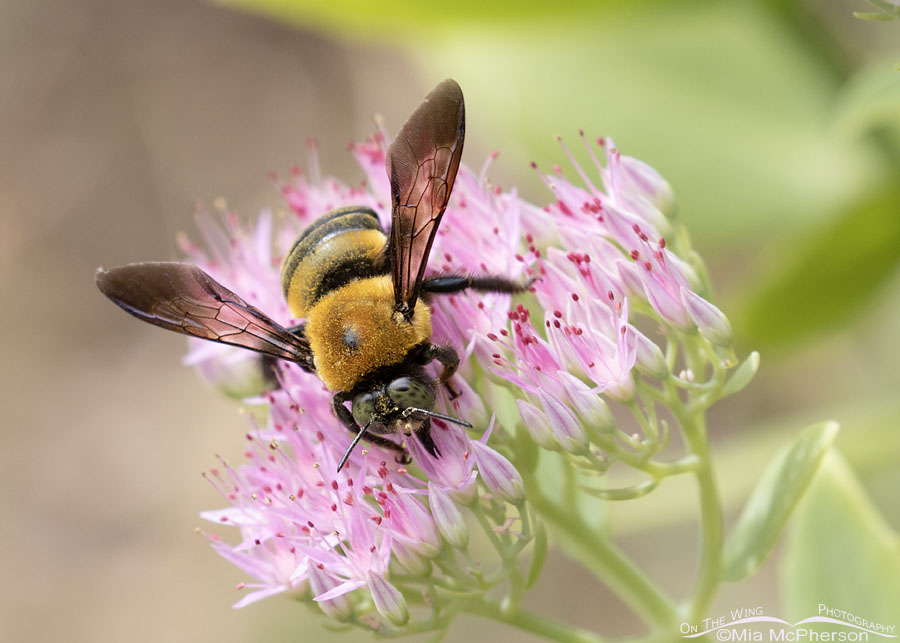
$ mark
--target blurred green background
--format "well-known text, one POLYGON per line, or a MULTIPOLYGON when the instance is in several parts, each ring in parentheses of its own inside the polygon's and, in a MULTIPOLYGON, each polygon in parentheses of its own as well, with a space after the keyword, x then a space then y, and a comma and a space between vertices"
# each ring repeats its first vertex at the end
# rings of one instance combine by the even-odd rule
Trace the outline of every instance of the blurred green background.
MULTIPOLYGON (((96 266, 174 257, 175 232, 192 230, 191 204, 224 196, 244 217, 281 204, 265 173, 306 162, 305 140, 315 137, 325 171, 352 183, 362 178, 345 146, 372 133, 372 114, 379 112, 392 132, 436 81, 452 75, 465 90, 469 125, 464 162, 476 168, 493 149, 501 152, 491 176, 540 204, 550 198, 527 164, 566 165, 553 136, 560 133, 576 149, 578 131, 613 137, 620 149, 655 166, 674 185, 681 216, 711 268, 720 306, 731 316, 742 354, 760 349, 763 363, 752 387, 713 411, 710 423, 729 520, 733 520, 765 462, 806 424, 831 417, 843 425, 837 444, 863 486, 834 494, 827 485, 854 475, 838 465, 800 508, 801 525, 823 543, 822 556, 845 557, 857 597, 871 579, 852 564, 853 547, 865 550, 873 541, 837 534, 840 525, 864 518, 895 563, 900 554, 892 529, 900 527, 900 94, 900 22, 870 23, 851 16, 871 8, 861 0, 720 2, 619 2, 413 3, 251 1, 225 6, 174 1, 20 0, 0 4, 0 284, 3 300, 2 563, 0 638, 11 641, 367 640, 328 634, 307 611, 278 598, 232 612, 241 575, 192 533, 199 510, 222 504, 198 473, 212 464, 214 452, 238 457, 246 420, 178 363, 184 344, 171 335, 153 332, 114 310, 92 287, 96 266)), ((678 596, 693 573, 696 555, 695 492, 687 480, 668 483, 649 497, 612 507, 618 540, 664 588, 678 596)), ((612 636, 634 632, 638 623, 612 595, 571 562, 556 553, 526 605, 612 636)), ((711 614, 757 604, 773 615, 788 617, 805 570, 819 569, 821 559, 780 546, 753 579, 723 587, 711 614)), ((458 621, 448 640, 492 640, 503 628, 471 618, 458 621)))

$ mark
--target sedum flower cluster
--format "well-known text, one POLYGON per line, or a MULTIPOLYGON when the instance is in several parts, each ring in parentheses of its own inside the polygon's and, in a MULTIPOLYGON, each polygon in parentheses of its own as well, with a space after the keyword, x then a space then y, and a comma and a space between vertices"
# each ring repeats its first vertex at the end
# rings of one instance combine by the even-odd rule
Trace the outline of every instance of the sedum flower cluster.
MULTIPOLYGON (((554 196, 550 205, 536 207, 486 178, 493 156, 478 173, 462 165, 429 261, 430 272, 495 274, 535 281, 525 296, 468 293, 432 298, 433 343, 453 345, 463 360, 452 383, 459 397, 438 399, 437 409, 472 423, 472 430, 434 420, 432 435, 442 457, 433 459, 413 437, 405 439, 414 463, 398 465, 393 454, 366 443, 354 451, 341 473, 336 466, 352 437, 331 412, 330 393, 314 375, 290 363, 273 364, 245 351, 194 340, 185 361, 227 393, 264 408, 246 435, 246 460, 237 466, 223 461, 206 474, 228 507, 201 514, 208 521, 234 527, 239 535, 227 542, 210 533, 213 549, 248 575, 237 608, 279 593, 310 604, 332 620, 370 629, 386 636, 445 630, 460 611, 503 620, 558 640, 589 636, 520 613, 518 601, 539 576, 547 546, 546 526, 578 552, 579 541, 595 560, 586 564, 622 595, 627 604, 653 621, 671 620, 673 607, 628 564, 608 565, 617 550, 569 507, 578 494, 619 501, 648 493, 669 475, 701 471, 703 446, 696 413, 749 381, 755 364, 744 367, 727 383, 724 372, 734 364, 728 320, 711 302, 706 272, 681 227, 672 221, 673 197, 670 187, 652 167, 620 153, 609 138, 585 144, 592 168, 584 169, 564 146, 577 179, 533 167, 554 196), (673 420, 686 435, 684 456, 674 461, 661 458, 673 420), (641 475, 640 481, 625 487, 610 487, 608 471, 617 464, 641 475), (549 461, 562 462, 567 483, 551 484, 541 469, 549 461)), ((249 227, 221 203, 215 213, 197 212, 202 245, 180 240, 185 256, 285 327, 295 324, 280 293, 280 259, 304 227, 329 209, 354 204, 370 206, 390 225, 389 185, 384 171, 385 137, 380 134, 350 148, 367 176, 362 186, 351 187, 320 175, 313 145, 308 170, 293 169, 288 178, 274 177, 287 205, 284 213, 263 212, 249 227)))

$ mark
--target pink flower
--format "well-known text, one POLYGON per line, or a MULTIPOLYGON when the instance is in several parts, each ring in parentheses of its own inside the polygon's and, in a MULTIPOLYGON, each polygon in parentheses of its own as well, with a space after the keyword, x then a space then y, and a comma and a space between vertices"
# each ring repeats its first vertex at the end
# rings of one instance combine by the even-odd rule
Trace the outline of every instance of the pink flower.
MULTIPOLYGON (((598 189, 579 165, 574 165, 582 184, 572 184, 559 173, 541 176, 556 196, 553 204, 540 209, 489 183, 485 177, 494 154, 477 175, 461 165, 446 215, 432 248, 429 273, 495 273, 514 278, 536 278, 531 287, 537 306, 511 305, 509 295, 468 293, 432 298, 433 342, 453 345, 463 360, 452 384, 460 395, 451 402, 442 390, 437 408, 484 428, 490 413, 476 383, 485 371, 515 387, 521 418, 538 445, 579 455, 589 451, 591 437, 613 429, 614 421, 605 400, 630 402, 639 376, 665 378, 669 370, 660 348, 633 325, 636 310, 683 332, 698 331, 712 343, 729 341, 727 318, 695 290, 696 275, 667 245, 662 235, 670 227, 664 215, 673 202, 670 187, 649 166, 622 155, 606 142, 606 166, 593 157, 605 190, 598 189)), ((234 607, 280 593, 311 597, 330 616, 345 620, 358 609, 373 609, 396 625, 410 618, 402 586, 391 582, 392 569, 414 577, 437 573, 442 538, 456 548, 465 547, 467 532, 460 507, 476 502, 523 503, 525 485, 513 462, 487 443, 493 423, 480 440, 472 440, 464 429, 435 419, 431 435, 442 456, 434 459, 414 437, 406 441, 416 467, 409 470, 395 462, 393 453, 365 443, 355 450, 340 473, 336 467, 352 436, 331 412, 331 394, 317 377, 285 361, 267 373, 256 354, 193 340, 185 360, 220 388, 266 408, 267 421, 247 434, 246 462, 236 466, 225 464, 208 476, 230 507, 201 514, 206 520, 238 528, 241 541, 231 546, 212 536, 216 550, 255 580, 242 586, 253 590, 234 607)), ((312 145, 310 169, 274 179, 292 212, 285 222, 264 213, 249 227, 222 205, 217 216, 197 211, 203 248, 183 239, 180 246, 188 258, 285 327, 295 324, 282 298, 279 277, 280 259, 307 223, 332 208, 354 204, 371 206, 389 226, 389 192, 384 170, 384 136, 350 147, 367 176, 363 187, 351 187, 321 175, 312 145)))

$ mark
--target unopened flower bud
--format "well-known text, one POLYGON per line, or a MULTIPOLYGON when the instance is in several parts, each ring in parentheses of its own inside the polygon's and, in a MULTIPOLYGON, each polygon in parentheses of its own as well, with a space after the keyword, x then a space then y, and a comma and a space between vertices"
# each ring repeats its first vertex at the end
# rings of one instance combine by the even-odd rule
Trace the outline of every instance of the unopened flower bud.
POLYGON ((573 412, 565 405, 552 396, 548 395, 542 390, 539 395, 543 409, 550 423, 550 427, 561 447, 568 452, 574 454, 581 454, 586 452, 588 447, 588 438, 573 412))
POLYGON ((616 262, 615 266, 623 288, 627 296, 631 297, 635 297, 641 300, 646 300, 647 298, 635 264, 621 260, 616 262))
POLYGON ((524 484, 520 474, 509 460, 493 449, 477 441, 472 441, 471 445, 472 453, 476 461, 483 480, 490 491, 507 502, 517 504, 525 500, 524 484))
POLYGON ((371 593, 375 606, 379 613, 396 626, 404 625, 409 619, 409 613, 406 601, 401 592, 383 577, 369 572, 366 583, 371 593))
POLYGON ((636 368, 642 374, 657 380, 665 380, 669 374, 669 369, 665 357, 658 345, 643 334, 635 329, 633 336, 635 342, 636 356, 636 368))
POLYGON ((550 450, 558 450, 560 446, 551 428, 548 420, 544 413, 534 405, 523 399, 518 399, 517 404, 524 426, 535 442, 541 447, 550 450))
POLYGON ((391 511, 391 518, 384 523, 398 532, 411 553, 427 558, 432 558, 438 554, 440 549, 440 540, 432 517, 424 506, 409 493, 397 493, 389 496, 389 504, 391 511))
POLYGON ((639 160, 630 156, 620 155, 610 144, 608 160, 610 173, 615 172, 615 185, 616 189, 628 194, 643 196, 663 213, 671 216, 674 212, 674 194, 670 185, 654 168, 639 160))
POLYGON ((650 304, 663 320, 682 331, 691 331, 694 326, 677 291, 673 292, 666 288, 667 282, 655 279, 651 272, 653 267, 639 266, 637 271, 644 289, 645 295, 650 304))
POLYGON ((445 490, 429 481, 428 486, 429 504, 435 523, 444 539, 453 547, 459 549, 464 549, 468 542, 468 532, 466 524, 458 509, 445 490))
POLYGON ((579 416, 591 432, 597 432, 601 433, 609 431, 615 428, 615 420, 609 408, 599 394, 593 391, 582 381, 570 373, 559 373, 565 386, 567 394, 579 416))
MULTIPOLYGON (((352 614, 353 608, 346 594, 341 594, 332 598, 320 600, 316 597, 315 601, 326 615, 337 620, 347 620, 352 614)), ((309 584, 313 595, 317 597, 325 594, 340 584, 317 565, 314 561, 310 561, 309 568, 309 584)))
POLYGON ((701 335, 716 347, 727 348, 731 346, 733 337, 731 327, 727 318, 718 308, 690 290, 682 287, 681 294, 682 302, 690 317, 696 325, 701 335))
POLYGON ((404 538, 395 537, 391 545, 392 556, 409 575, 415 577, 427 577, 431 571, 431 563, 429 559, 422 556, 420 552, 410 545, 408 539, 404 538))

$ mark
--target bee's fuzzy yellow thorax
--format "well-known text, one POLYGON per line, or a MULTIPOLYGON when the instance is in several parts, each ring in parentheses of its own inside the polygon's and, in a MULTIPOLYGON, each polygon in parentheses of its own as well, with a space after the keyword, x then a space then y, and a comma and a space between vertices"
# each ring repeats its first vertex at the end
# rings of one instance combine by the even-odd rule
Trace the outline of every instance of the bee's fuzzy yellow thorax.
POLYGON ((430 307, 419 300, 411 321, 394 314, 394 301, 393 284, 389 275, 385 275, 353 281, 319 299, 309 312, 305 331, 313 351, 318 375, 329 389, 335 391, 350 391, 367 374, 380 367, 401 363, 413 347, 429 339, 431 335, 430 307))

